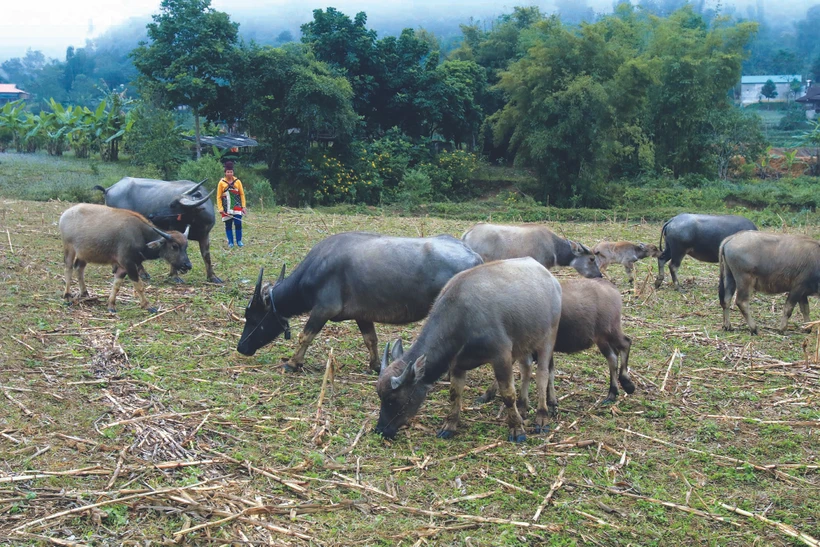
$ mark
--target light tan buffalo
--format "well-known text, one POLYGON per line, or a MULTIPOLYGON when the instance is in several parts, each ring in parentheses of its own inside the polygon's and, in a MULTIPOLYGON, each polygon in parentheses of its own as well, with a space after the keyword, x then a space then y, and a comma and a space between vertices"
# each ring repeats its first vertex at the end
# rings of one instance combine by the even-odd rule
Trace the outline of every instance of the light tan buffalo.
POLYGON ((485 262, 530 256, 548 269, 558 266, 573 266, 583 277, 596 278, 602 277, 594 255, 586 246, 558 235, 545 226, 536 224, 517 226, 478 223, 462 235, 462 239, 471 249, 480 255, 485 262))
POLYGON ((116 297, 126 275, 135 283, 135 291, 140 300, 141 307, 153 312, 144 294, 144 285, 138 274, 143 261, 162 258, 174 268, 184 273, 192 269, 187 253, 187 234, 175 231, 165 232, 156 227, 140 214, 127 210, 92 204, 78 204, 65 211, 60 217, 59 226, 64 246, 65 284, 64 298, 69 299, 73 269, 77 269, 81 296, 88 296, 84 278, 84 270, 87 263, 114 265, 115 280, 108 300, 108 311, 115 311, 116 297))
POLYGON ((755 290, 768 294, 788 293, 778 330, 784 331, 795 306, 799 304, 804 321, 809 321, 809 309, 808 296, 817 295, 820 290, 820 242, 805 236, 768 233, 755 231, 742 231, 724 239, 719 249, 720 274, 719 295, 723 313, 723 329, 732 330, 730 319, 730 308, 732 297, 736 292, 736 303, 747 323, 752 334, 757 334, 757 327, 749 309, 749 299, 755 290))

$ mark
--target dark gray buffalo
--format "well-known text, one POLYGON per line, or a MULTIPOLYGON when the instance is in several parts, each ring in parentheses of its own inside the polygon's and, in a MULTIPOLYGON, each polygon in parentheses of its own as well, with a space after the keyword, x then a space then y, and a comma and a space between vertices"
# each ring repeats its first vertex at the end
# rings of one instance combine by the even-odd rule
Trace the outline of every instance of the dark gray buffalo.
POLYGON ((462 235, 462 239, 468 246, 480 255, 485 262, 530 256, 548 269, 558 266, 572 266, 583 276, 589 278, 600 278, 602 275, 596 262, 596 257, 586 246, 558 235, 545 226, 536 224, 520 226, 498 225, 478 223, 462 235))
POLYGON ((64 298, 69 299, 73 269, 77 269, 81 297, 88 296, 84 278, 86 263, 113 264, 115 279, 108 301, 108 311, 115 311, 116 297, 126 275, 135 283, 135 291, 143 308, 155 313, 156 308, 150 307, 144 293, 144 285, 138 274, 143 261, 161 258, 165 260, 176 270, 186 272, 192 268, 187 253, 187 234, 175 231, 163 232, 138 213, 94 204, 78 204, 65 211, 60 217, 59 226, 64 246, 65 284, 64 298))
POLYGON ((754 290, 769 294, 788 293, 780 322, 779 331, 784 331, 795 307, 798 303, 805 322, 809 322, 809 309, 808 296, 820 294, 820 242, 804 236, 745 231, 726 238, 720 248, 720 263, 721 277, 719 287, 719 296, 723 313, 723 329, 732 330, 729 316, 732 297, 737 292, 736 303, 747 323, 752 334, 757 334, 757 327, 749 309, 749 300, 754 290))
MULTIPOLYGON (((210 243, 209 234, 215 223, 215 215, 213 202, 210 198, 212 192, 206 195, 202 188, 204 180, 199 183, 185 180, 171 181, 125 177, 107 189, 98 185, 94 187, 104 193, 106 206, 130 210, 140 213, 158 227, 164 230, 188 231, 190 240, 198 241, 201 255, 205 264, 207 280, 214 283, 222 283, 221 279, 214 274, 210 253, 210 243)), ((178 282, 183 282, 178 276, 178 270, 172 266, 169 276, 178 282)))
MULTIPOLYGON (((634 393, 635 387, 628 374, 628 361, 632 341, 622 330, 622 298, 620 293, 611 282, 601 279, 570 279, 561 282, 562 292, 561 317, 554 348, 555 353, 573 354, 591 348, 594 344, 608 361, 610 376, 610 384, 605 403, 614 403, 618 396, 618 383, 629 394, 634 393)), ((523 360, 520 364, 522 378, 520 402, 520 410, 527 408, 527 395, 531 372, 529 362, 523 360)), ((494 383, 476 402, 485 404, 495 397, 498 385, 494 383)))
POLYGON ((398 429, 416 414, 434 383, 449 370, 451 409, 438 434, 442 438, 452 438, 459 424, 463 390, 467 372, 488 362, 492 365, 499 392, 507 410, 510 441, 521 442, 526 440, 523 421, 517 406, 513 367, 514 361, 530 363, 531 354, 536 353, 539 365, 537 371, 538 410, 535 419, 535 433, 548 429, 549 411, 557 409, 552 356, 561 313, 561 286, 548 270, 531 257, 487 263, 456 275, 445 287, 436 301, 416 342, 404 353, 398 342, 391 353, 387 348, 376 388, 382 403, 376 431, 387 438, 394 438, 398 429), (394 362, 388 364, 388 353, 394 362))
POLYGON ((245 311, 246 324, 236 350, 245 355, 251 355, 284 332, 287 340, 290 336, 288 318, 310 312, 310 316, 300 336, 297 350, 286 366, 286 370, 297 370, 303 366, 305 353, 310 343, 328 321, 356 320, 370 354, 370 368, 377 372, 380 368, 377 337, 373 323, 404 324, 418 321, 426 317, 436 297, 447 282, 457 273, 481 264, 481 258, 460 241, 449 235, 424 238, 402 238, 363 232, 348 232, 331 236, 315 245, 289 277, 285 278, 285 266, 275 284, 262 284, 263 271, 259 276, 253 296, 245 311))
POLYGON ((658 257, 658 272, 654 286, 659 289, 664 279, 664 266, 668 261, 671 278, 676 287, 680 288, 677 273, 684 256, 688 255, 703 262, 717 263, 720 244, 728 236, 743 230, 757 230, 756 226, 745 217, 734 215, 709 215, 684 213, 674 217, 663 225, 659 245, 662 254, 658 257), (662 247, 665 238, 667 248, 662 247))

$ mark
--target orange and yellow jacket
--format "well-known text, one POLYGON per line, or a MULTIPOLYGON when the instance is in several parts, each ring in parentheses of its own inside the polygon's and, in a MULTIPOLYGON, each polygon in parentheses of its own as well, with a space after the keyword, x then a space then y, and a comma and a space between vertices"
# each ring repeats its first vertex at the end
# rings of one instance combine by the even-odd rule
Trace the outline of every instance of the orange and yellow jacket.
POLYGON ((241 215, 246 205, 245 195, 241 181, 235 177, 230 184, 224 177, 218 182, 217 193, 217 198, 218 210, 223 217, 231 215, 241 215))

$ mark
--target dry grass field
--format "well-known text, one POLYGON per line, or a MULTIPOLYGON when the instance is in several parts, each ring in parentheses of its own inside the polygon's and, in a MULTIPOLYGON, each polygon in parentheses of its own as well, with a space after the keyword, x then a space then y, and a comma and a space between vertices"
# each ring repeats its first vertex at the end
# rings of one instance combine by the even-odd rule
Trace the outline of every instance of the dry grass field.
MULTIPOLYGON (((624 330, 633 340, 630 364, 637 391, 609 406, 602 405, 608 386, 607 362, 595 351, 556 358, 560 415, 551 433, 530 436, 524 445, 509 444, 499 402, 465 408, 459 434, 450 441, 434 435, 448 408, 447 383, 439 382, 416 419, 390 443, 371 432, 380 407, 363 342, 354 322, 329 324, 308 351, 309 372, 285 374, 280 363, 295 350, 295 336, 306 318, 293 319, 294 340, 279 339, 249 359, 235 352, 244 309, 261 265, 271 281, 284 262, 289 272, 315 243, 336 231, 367 230, 400 235, 461 234, 471 223, 438 219, 326 215, 307 210, 252 211, 246 222, 246 248, 227 250, 216 226, 215 268, 225 285, 206 284, 196 243, 189 252, 194 268, 181 286, 164 282, 165 264, 146 263, 153 279, 146 296, 161 309, 153 316, 138 307, 129 281, 123 286, 116 316, 104 309, 111 278, 109 267, 89 265, 86 274, 92 298, 67 307, 62 300, 63 266, 57 219, 69 203, 4 201, 0 219, 0 544, 21 545, 648 545, 816 545, 820 534, 820 371, 817 330, 805 331, 796 313, 785 335, 775 332, 784 297, 757 294, 752 305, 762 333, 754 338, 744 329, 723 333, 717 294, 717 266, 686 259, 680 271, 685 290, 652 289, 656 265, 646 260, 636 266, 636 288, 629 288, 621 266, 611 265, 608 274, 624 294, 624 330)), ((660 225, 630 222, 552 225, 554 229, 590 245, 605 238, 657 242, 660 225)), ((381 343, 400 336, 408 347, 422 324, 376 327, 381 343)), ((487 366, 469 375, 466 401, 472 401, 492 380, 487 366)), ((560 278, 575 272, 557 269, 560 278)))

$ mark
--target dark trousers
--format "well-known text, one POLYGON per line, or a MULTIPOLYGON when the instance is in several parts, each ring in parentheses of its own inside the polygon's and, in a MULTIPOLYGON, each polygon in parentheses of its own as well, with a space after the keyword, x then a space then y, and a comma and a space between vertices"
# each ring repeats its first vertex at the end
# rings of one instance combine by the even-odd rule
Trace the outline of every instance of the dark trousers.
POLYGON ((241 216, 237 215, 224 221, 227 239, 230 244, 234 244, 234 239, 233 235, 232 226, 235 227, 236 235, 236 240, 238 244, 242 239, 242 225, 241 216))

